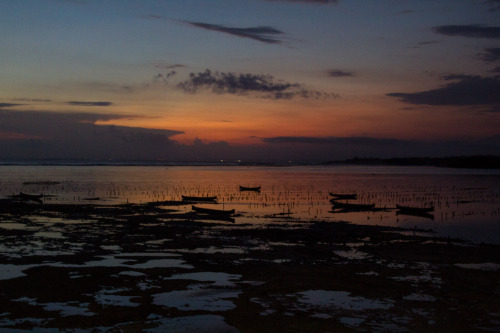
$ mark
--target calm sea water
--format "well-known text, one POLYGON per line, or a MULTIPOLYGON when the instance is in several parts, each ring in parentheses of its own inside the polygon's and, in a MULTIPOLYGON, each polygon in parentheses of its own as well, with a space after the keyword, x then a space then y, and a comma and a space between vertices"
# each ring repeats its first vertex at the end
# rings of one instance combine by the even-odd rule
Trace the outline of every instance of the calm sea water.
MULTIPOLYGON (((167 167, 163 166, 0 166, 0 197, 23 193, 51 195, 44 201, 58 203, 95 203, 99 204, 140 203, 156 201, 181 200, 181 195, 218 196, 218 204, 209 206, 213 208, 235 209, 238 215, 235 219, 236 224, 252 224, 293 222, 298 220, 307 221, 323 220, 332 222, 345 221, 358 224, 383 225, 432 229, 439 236, 459 237, 476 242, 500 243, 500 171, 478 170, 466 170, 426 167, 362 167, 354 166, 276 167, 214 166, 210 167, 192 166, 167 167), (365 212, 340 212, 332 208, 329 192, 342 193, 357 193, 359 199, 348 201, 352 203, 373 203, 378 210, 365 212), (398 215, 395 209, 396 204, 419 206, 435 206, 432 216, 398 215), (240 186, 261 186, 261 193, 238 191, 240 186)), ((191 210, 191 204, 186 204, 176 208, 185 211, 191 210)))

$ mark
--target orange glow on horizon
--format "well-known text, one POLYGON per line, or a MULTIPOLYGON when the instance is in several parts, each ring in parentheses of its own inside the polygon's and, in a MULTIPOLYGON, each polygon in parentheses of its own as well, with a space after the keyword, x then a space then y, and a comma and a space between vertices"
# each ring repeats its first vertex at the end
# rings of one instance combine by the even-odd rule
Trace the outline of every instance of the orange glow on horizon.
POLYGON ((161 103, 148 106, 148 112, 134 104, 126 108, 113 107, 117 113, 130 114, 130 118, 125 117, 106 121, 98 121, 97 124, 160 129, 178 131, 184 133, 171 136, 172 140, 189 145, 197 138, 206 143, 224 141, 234 145, 255 145, 264 144, 260 138, 287 136, 292 137, 355 137, 393 138, 405 140, 421 140, 452 139, 467 136, 496 135, 498 126, 493 117, 483 116, 483 121, 471 120, 472 115, 459 108, 422 106, 407 107, 398 101, 384 96, 372 96, 361 100, 355 97, 326 100, 273 100, 272 103, 265 99, 226 95, 208 96, 199 95, 181 103, 168 102, 165 106, 161 103), (457 133, 456 127, 462 127, 461 133, 457 133), (448 126, 451 122, 456 126, 448 126))

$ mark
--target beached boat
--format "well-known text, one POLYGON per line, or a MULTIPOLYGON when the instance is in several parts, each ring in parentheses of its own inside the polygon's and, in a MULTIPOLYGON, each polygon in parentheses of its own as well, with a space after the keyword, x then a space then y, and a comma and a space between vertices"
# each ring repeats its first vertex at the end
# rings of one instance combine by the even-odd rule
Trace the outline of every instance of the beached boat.
POLYGON ((21 191, 19 195, 14 195, 10 196, 11 198, 23 201, 34 201, 39 202, 41 203, 44 196, 43 194, 36 195, 28 194, 22 192, 21 191))
POLYGON ((333 208, 338 208, 346 210, 359 210, 357 211, 364 210, 370 210, 374 209, 375 205, 376 204, 367 204, 353 203, 349 203, 339 202, 332 199, 331 202, 333 206, 333 208))
POLYGON ((192 208, 195 212, 200 213, 212 215, 221 215, 225 216, 234 214, 235 213, 235 209, 227 210, 211 209, 207 208, 199 207, 193 205, 192 208))
POLYGON ((434 207, 420 207, 404 206, 396 204, 396 207, 399 211, 404 212, 412 213, 416 214, 420 214, 429 213, 434 211, 434 207))
POLYGON ((261 186, 255 187, 251 187, 239 186, 240 191, 251 191, 260 192, 261 188, 261 186))
POLYGON ((334 199, 357 199, 357 194, 340 194, 329 192, 330 196, 334 197, 334 199))
POLYGON ((186 196, 182 195, 182 199, 183 201, 206 202, 212 202, 217 201, 217 197, 215 196, 186 196))

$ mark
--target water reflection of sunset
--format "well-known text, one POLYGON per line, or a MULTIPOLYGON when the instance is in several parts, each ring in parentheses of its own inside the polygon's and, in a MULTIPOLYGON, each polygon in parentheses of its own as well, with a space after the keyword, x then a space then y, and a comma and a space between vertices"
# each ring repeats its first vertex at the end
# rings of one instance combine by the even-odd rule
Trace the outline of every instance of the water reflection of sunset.
POLYGON ((48 167, 43 169, 30 167, 4 167, 2 193, 6 195, 22 192, 48 194, 47 203, 88 203, 88 198, 99 198, 98 204, 165 202, 165 207, 188 212, 192 206, 191 202, 168 207, 168 201, 181 201, 183 196, 217 196, 216 203, 200 203, 200 207, 219 209, 236 209, 236 223, 264 224, 281 220, 290 223, 311 221, 348 222, 357 224, 384 225, 432 230, 438 233, 460 233, 468 228, 479 232, 470 237, 481 237, 483 228, 493 228, 499 216, 498 174, 465 174, 448 169, 396 167, 353 168, 331 167, 227 167, 48 167), (337 202, 355 204, 374 204, 373 209, 337 209, 331 202, 331 192, 343 194, 357 193, 356 199, 339 199, 337 202), (403 206, 434 207, 433 213, 422 215, 400 214, 396 208, 398 204, 403 206), (239 186, 255 187, 261 185, 261 192, 240 191, 239 186), (11 173, 23 170, 21 178, 11 173), (42 183, 40 179, 51 179, 42 183))

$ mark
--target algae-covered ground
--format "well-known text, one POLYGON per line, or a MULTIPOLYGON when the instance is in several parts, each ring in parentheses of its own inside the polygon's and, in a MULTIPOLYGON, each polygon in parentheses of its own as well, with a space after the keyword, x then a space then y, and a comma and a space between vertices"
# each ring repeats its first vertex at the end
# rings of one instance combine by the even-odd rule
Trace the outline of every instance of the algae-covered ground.
POLYGON ((136 205, 101 205, 41 204, 35 201, 0 200, 0 331, 17 332, 23 331, 114 332, 388 332, 500 332, 500 245, 474 244, 452 239, 441 239, 417 230, 316 221, 302 221, 283 217, 257 224, 247 224, 176 210, 180 203, 165 202, 136 205))

